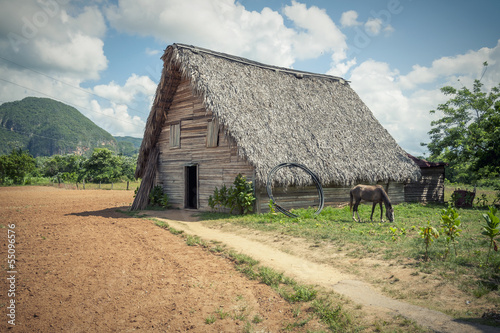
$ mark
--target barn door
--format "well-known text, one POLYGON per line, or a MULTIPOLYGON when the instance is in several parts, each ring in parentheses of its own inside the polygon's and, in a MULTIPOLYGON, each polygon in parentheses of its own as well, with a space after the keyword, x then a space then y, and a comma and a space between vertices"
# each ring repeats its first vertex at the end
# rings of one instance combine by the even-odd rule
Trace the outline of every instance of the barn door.
POLYGON ((198 209, 198 165, 190 165, 185 167, 185 208, 198 209))

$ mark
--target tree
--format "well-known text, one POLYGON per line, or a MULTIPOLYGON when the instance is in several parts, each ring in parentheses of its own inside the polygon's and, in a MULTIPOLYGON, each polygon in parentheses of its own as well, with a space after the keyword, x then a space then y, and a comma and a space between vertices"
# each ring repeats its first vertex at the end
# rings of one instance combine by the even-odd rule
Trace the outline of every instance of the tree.
POLYGON ((79 174, 81 170, 82 165, 86 159, 85 157, 74 154, 69 155, 53 155, 49 157, 43 156, 36 158, 37 162, 39 171, 42 176, 56 178, 65 182, 76 182, 79 174))
POLYGON ((36 170, 36 162, 32 155, 27 152, 20 149, 13 149, 11 153, 7 155, 0 156, 0 183, 4 184, 10 179, 15 184, 24 184, 24 177, 36 170))
MULTIPOLYGON (((467 181, 472 181, 482 178, 497 178, 500 172, 500 84, 492 89, 488 94, 482 91, 483 84, 478 80, 474 80, 472 91, 465 87, 458 90, 450 86, 446 86, 440 89, 444 94, 451 97, 446 103, 438 105, 437 110, 444 114, 443 118, 431 122, 432 128, 429 132, 431 142, 426 144, 431 154, 430 160, 441 160, 448 163, 451 171, 452 180, 467 181)), ((436 110, 430 110, 431 114, 436 114, 436 110)), ((487 63, 483 63, 486 69, 487 63)))
POLYGON ((102 182, 107 183, 118 180, 122 177, 122 162, 119 157, 113 154, 113 152, 106 148, 96 148, 88 159, 83 163, 84 171, 84 175, 87 180, 95 182, 102 182))

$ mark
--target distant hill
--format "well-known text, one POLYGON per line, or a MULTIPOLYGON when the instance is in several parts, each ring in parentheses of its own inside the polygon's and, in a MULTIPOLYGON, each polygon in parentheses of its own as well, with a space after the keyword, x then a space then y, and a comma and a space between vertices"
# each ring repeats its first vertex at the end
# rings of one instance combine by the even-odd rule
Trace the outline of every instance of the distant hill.
POLYGON ((8 102, 0 105, 0 154, 8 154, 15 148, 27 149, 34 156, 50 156, 56 154, 69 154, 74 153, 83 155, 89 153, 96 147, 105 147, 118 153, 118 144, 113 136, 95 124, 73 107, 48 98, 27 97, 20 101, 8 102))
POLYGON ((142 142, 142 138, 138 138, 127 136, 116 136, 114 137, 118 143, 118 148, 120 153, 126 156, 135 156, 139 151, 140 146, 142 142))

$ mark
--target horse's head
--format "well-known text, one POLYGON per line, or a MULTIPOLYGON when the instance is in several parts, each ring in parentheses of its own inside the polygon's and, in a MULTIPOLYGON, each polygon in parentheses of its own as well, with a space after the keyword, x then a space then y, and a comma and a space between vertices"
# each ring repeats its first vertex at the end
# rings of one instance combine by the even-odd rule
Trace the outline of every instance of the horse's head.
POLYGON ((394 221, 394 209, 391 207, 386 207, 386 216, 389 221, 392 222, 394 221))

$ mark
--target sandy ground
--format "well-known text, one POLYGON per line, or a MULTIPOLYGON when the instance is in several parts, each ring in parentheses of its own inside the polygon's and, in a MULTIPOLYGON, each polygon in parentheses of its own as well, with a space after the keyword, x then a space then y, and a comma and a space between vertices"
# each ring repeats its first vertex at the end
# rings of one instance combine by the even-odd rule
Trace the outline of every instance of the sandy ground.
MULTIPOLYGON (((187 246, 183 239, 155 226, 151 220, 130 217, 116 210, 126 210, 132 201, 133 191, 66 190, 47 187, 0 187, 0 228, 3 281, 0 292, 0 331, 25 332, 109 332, 116 331, 187 332, 279 332, 287 326, 310 317, 308 311, 301 311, 297 318, 297 306, 283 301, 270 287, 248 279, 237 272, 228 260, 197 247, 187 246), (15 254, 15 267, 8 267, 8 253, 15 254), (9 252, 9 235, 15 234, 15 241, 9 252)), ((157 218, 163 218, 174 227, 209 240, 219 241, 305 283, 312 284, 343 294, 366 312, 366 322, 400 314, 436 331, 445 332, 498 332, 497 328, 476 326, 453 320, 448 315, 386 297, 364 277, 365 271, 342 270, 329 261, 328 251, 311 248, 301 240, 271 236, 243 230, 238 231, 209 228, 185 211, 147 212, 157 218)), ((324 328, 314 318, 305 325, 294 329, 297 333, 318 330, 324 328)), ((414 277, 408 272, 395 272, 404 287, 404 281, 414 277)), ((381 275, 390 273, 389 268, 376 263, 381 275)), ((455 295, 461 303, 460 295, 455 295)))

